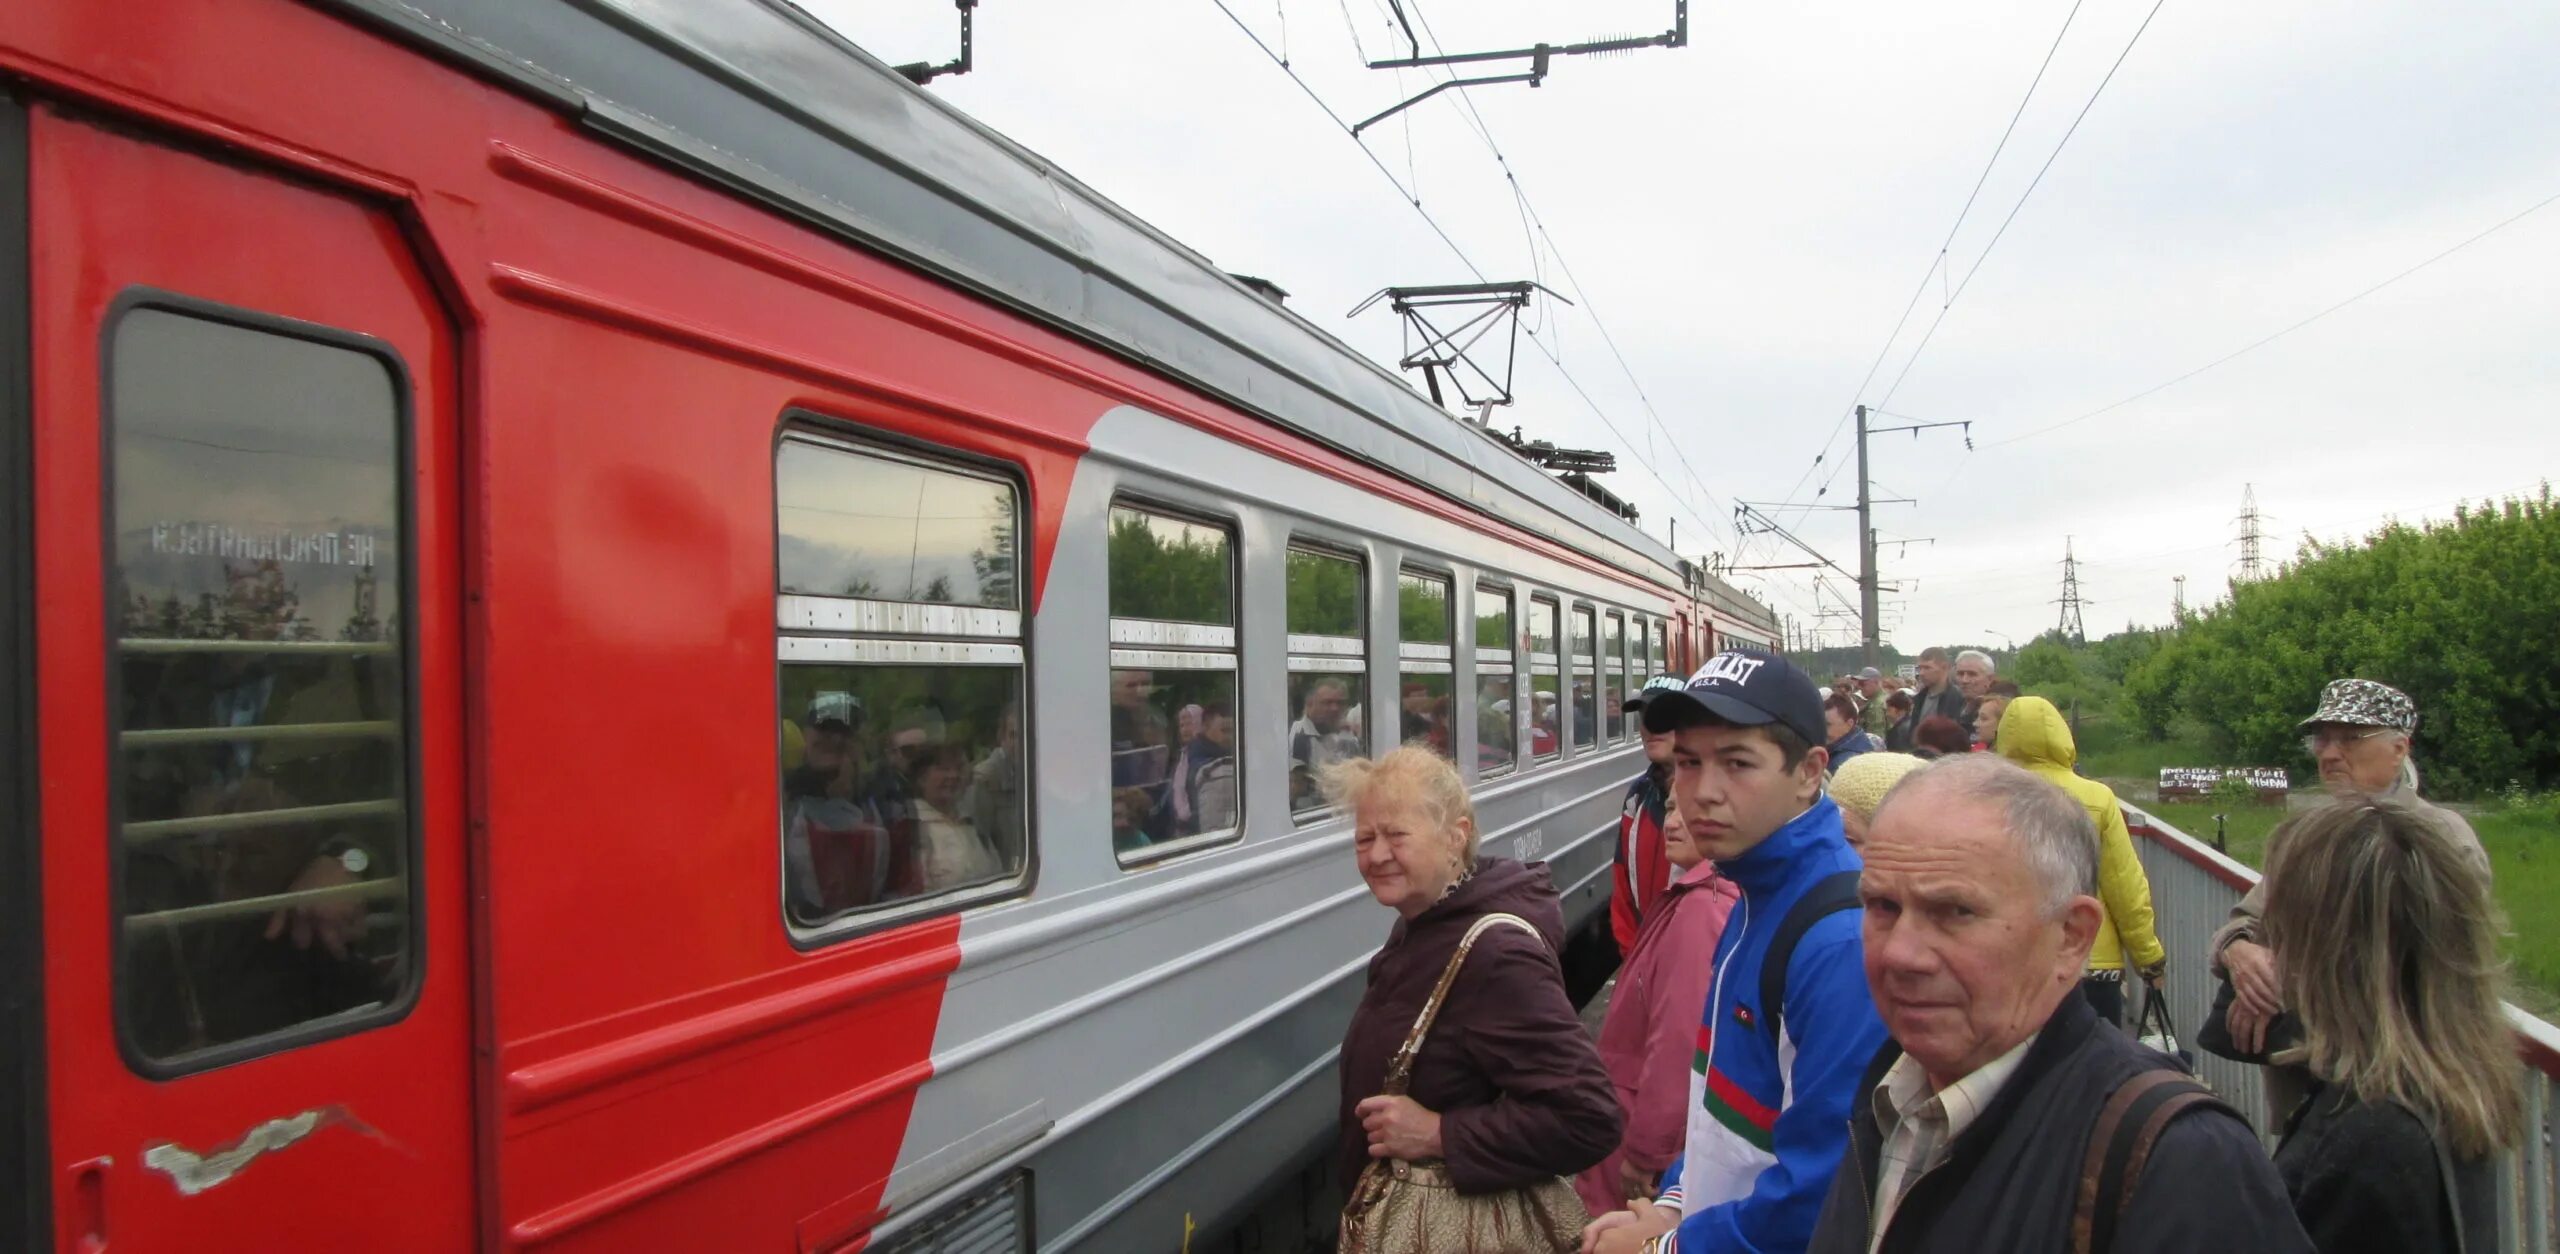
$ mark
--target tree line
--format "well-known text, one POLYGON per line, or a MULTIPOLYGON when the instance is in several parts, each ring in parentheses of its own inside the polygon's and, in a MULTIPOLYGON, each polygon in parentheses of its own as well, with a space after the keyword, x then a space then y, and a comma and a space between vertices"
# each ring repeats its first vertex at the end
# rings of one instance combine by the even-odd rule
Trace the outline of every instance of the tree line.
POLYGON ((2227 598, 2165 630, 2127 632, 2076 651, 2049 636, 2024 650, 2012 672, 2023 685, 2121 683, 2118 709, 2144 733, 2162 739, 2179 723, 2198 726, 2224 760, 2301 766, 2300 722, 2329 680, 2349 676, 2377 679, 2408 691, 2421 711, 2416 751, 2430 795, 2468 797, 2516 783, 2540 790, 2560 785, 2560 523, 2547 483, 2536 496, 2459 509, 2449 521, 2385 526, 2357 542, 2332 544, 2311 540, 2271 578, 2234 584, 2227 598))

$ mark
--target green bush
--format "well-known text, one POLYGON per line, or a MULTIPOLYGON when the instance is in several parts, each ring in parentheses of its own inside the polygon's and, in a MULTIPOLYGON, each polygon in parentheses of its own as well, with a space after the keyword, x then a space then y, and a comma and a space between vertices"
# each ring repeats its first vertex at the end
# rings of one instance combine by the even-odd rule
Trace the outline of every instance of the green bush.
POLYGON ((2450 523, 2384 527, 2359 544, 2332 546, 2310 541, 2274 578, 2233 586, 2230 598, 2173 630, 2128 668, 2122 685, 2125 711, 2154 737, 2182 717, 2204 727, 2218 756, 2301 767, 2298 721, 2314 709, 2323 684, 2342 675, 2376 678, 2409 692, 2420 708, 2418 752, 2431 796, 2473 796, 2512 780, 2532 789, 2560 785, 2560 673, 2550 665, 2560 646, 2560 520, 2547 486, 2535 497, 2457 511, 2450 523))

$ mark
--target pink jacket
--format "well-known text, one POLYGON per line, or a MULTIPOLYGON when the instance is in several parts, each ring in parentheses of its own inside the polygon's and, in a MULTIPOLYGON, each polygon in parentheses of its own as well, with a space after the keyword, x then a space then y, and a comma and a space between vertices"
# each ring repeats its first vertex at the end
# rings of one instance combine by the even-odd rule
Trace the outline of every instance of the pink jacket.
POLYGON ((1712 862, 1702 862, 1682 875, 1646 914, 1634 946, 1623 961, 1598 1040, 1598 1051, 1626 1117, 1624 1139, 1605 1161, 1577 1176, 1574 1186, 1593 1217, 1627 1207, 1617 1180, 1622 1161, 1656 1176, 1681 1154, 1685 1137, 1692 1057, 1713 971, 1713 955, 1739 889, 1718 875, 1712 862))

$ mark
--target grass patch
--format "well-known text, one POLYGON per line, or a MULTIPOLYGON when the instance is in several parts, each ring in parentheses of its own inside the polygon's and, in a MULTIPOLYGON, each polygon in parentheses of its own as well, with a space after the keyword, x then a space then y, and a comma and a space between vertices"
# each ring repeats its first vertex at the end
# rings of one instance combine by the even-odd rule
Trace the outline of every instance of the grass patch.
POLYGON ((2167 740, 2152 740, 2115 718, 2086 718, 2076 736, 2079 751, 2078 768, 2082 774, 2121 786, 2138 785, 2137 798, 2152 796, 2162 768, 2227 765, 2211 747, 2204 729, 2190 726, 2175 727, 2167 740))
MULTIPOLYGON (((2500 799, 2466 813, 2491 859, 2497 897, 2508 921, 2503 947, 2511 964, 2512 1001, 2542 1018, 2560 1020, 2560 919, 2560 794, 2500 799)), ((2227 854, 2253 868, 2262 868, 2267 837, 2287 813, 2278 807, 2194 802, 2136 803, 2186 834, 2211 844, 2215 812, 2226 815, 2227 854)))
POLYGON ((2517 1001, 2544 1018, 2555 1018, 2560 1010, 2560 912, 2560 805, 2548 797, 2523 805, 2496 803, 2469 817, 2490 856, 2496 881, 2496 894, 2507 916, 2508 935, 2505 944, 2518 990, 2517 1001))

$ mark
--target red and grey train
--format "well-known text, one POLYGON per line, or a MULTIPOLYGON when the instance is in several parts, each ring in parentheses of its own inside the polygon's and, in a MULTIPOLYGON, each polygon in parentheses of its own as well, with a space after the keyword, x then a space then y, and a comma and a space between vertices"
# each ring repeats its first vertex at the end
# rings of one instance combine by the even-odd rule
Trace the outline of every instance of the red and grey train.
POLYGON ((1344 824, 1305 785, 1314 760, 1421 738, 1465 765, 1494 851, 1550 861, 1579 924, 1597 917, 1619 790, 1638 762, 1617 694, 1727 638, 1769 640, 1769 615, 1295 316, 776 0, 26 0, 0 7, 0 656, 8 671, 0 849, 0 1243, 38 1250, 1174 1249, 1227 1228, 1330 1133, 1332 1054, 1385 921, 1357 881, 1344 824))

